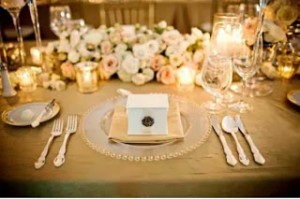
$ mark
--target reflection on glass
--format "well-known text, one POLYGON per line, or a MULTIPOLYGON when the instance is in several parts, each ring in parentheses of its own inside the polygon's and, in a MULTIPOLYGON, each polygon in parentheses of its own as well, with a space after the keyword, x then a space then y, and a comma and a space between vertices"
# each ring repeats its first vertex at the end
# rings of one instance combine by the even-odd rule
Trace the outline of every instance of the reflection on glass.
POLYGON ((61 33, 65 30, 66 25, 69 21, 71 18, 71 14, 70 7, 68 6, 51 6, 50 9, 50 26, 55 35, 59 37, 61 33))

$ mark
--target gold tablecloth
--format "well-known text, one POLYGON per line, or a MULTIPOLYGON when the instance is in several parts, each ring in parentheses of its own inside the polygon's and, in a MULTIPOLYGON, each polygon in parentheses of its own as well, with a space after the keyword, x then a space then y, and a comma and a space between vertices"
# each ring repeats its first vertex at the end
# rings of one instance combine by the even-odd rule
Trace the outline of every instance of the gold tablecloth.
MULTIPOLYGON (((238 138, 251 161, 249 166, 244 166, 239 163, 236 167, 227 166, 221 144, 214 131, 205 143, 194 151, 183 156, 170 160, 155 162, 133 162, 114 159, 100 154, 90 149, 79 136, 80 132, 71 136, 65 163, 61 168, 54 168, 53 161, 63 141, 63 135, 56 139, 51 148, 44 167, 38 171, 34 169, 33 164, 39 156, 49 137, 53 122, 47 122, 35 129, 28 127, 20 128, 6 125, 0 121, 0 196, 65 196, 69 197, 78 196, 129 196, 159 196, 163 197, 190 196, 300 196, 300 110, 286 101, 286 92, 291 89, 300 87, 300 80, 296 80, 284 85, 279 81, 274 82, 275 89, 273 94, 267 97, 249 99, 254 106, 254 111, 242 116, 246 126, 256 144, 266 159, 266 163, 263 167, 255 164, 248 146, 243 137, 239 133, 238 138)), ((52 91, 39 88, 34 92, 30 93, 18 92, 18 97, 9 100, 0 97, 0 112, 11 105, 28 101, 57 99, 61 106, 60 117, 66 118, 68 114, 77 114, 81 115, 89 108, 108 98, 115 96, 118 88, 128 89, 136 93, 159 92, 165 92, 183 96, 200 104, 211 98, 202 88, 196 87, 191 91, 181 90, 174 86, 167 86, 156 83, 152 83, 142 86, 136 86, 116 80, 101 82, 99 90, 92 94, 82 94, 78 92, 75 84, 68 86, 66 91, 52 91)), ((238 158, 232 138, 226 133, 225 137, 235 156, 238 158)))

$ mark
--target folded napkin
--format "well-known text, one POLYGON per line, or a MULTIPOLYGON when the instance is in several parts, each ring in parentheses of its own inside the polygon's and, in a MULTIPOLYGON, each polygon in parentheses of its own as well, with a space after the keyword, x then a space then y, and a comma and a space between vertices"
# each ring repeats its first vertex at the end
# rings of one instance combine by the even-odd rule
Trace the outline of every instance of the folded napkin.
POLYGON ((183 139, 184 135, 181 121, 180 117, 180 113, 178 104, 174 102, 171 102, 169 107, 168 116, 168 135, 128 135, 127 132, 128 127, 126 110, 125 106, 120 105, 115 107, 109 134, 109 139, 113 141, 127 143, 133 143, 154 144, 168 142, 174 140, 183 139))

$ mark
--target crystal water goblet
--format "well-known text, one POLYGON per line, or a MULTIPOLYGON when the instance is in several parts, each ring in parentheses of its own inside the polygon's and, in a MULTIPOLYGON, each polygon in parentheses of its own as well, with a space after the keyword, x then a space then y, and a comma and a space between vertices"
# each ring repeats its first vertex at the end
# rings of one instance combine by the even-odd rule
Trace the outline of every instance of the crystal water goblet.
POLYGON ((226 108, 219 100, 222 96, 228 89, 229 88, 232 81, 232 75, 233 71, 232 66, 232 62, 230 58, 220 56, 216 55, 210 55, 212 56, 208 56, 206 60, 202 69, 201 76, 201 83, 204 89, 210 94, 214 96, 214 101, 209 101, 204 104, 204 106, 209 112, 214 113, 222 112, 226 108))

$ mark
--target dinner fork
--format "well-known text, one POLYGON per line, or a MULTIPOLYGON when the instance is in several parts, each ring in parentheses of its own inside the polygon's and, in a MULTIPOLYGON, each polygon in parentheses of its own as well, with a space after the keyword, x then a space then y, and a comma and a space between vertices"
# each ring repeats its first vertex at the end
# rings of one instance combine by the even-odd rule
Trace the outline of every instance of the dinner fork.
POLYGON ((49 137, 48 141, 41 154, 37 161, 34 164, 34 165, 36 169, 40 169, 45 164, 47 153, 48 155, 48 150, 54 138, 61 135, 63 130, 63 120, 61 119, 56 119, 53 124, 53 125, 50 138, 49 137))
POLYGON ((70 135, 76 132, 77 128, 77 115, 70 115, 69 117, 68 115, 67 123, 66 132, 63 143, 56 158, 54 160, 54 164, 56 167, 60 167, 65 161, 65 157, 66 149, 67 142, 70 135))

